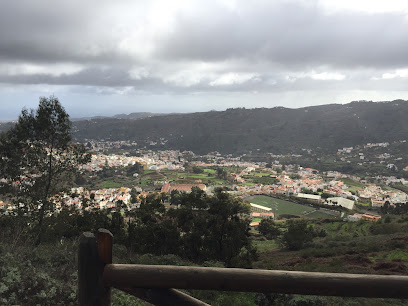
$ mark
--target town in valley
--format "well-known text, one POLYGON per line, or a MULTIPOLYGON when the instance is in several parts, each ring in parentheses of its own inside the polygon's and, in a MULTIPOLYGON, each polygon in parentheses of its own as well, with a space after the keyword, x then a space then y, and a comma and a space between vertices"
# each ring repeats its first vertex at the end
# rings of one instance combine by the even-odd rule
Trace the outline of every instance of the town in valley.
MULTIPOLYGON (((254 161, 250 153, 239 156, 223 155, 217 152, 212 152, 205 155, 197 155, 190 151, 166 150, 156 150, 149 148, 136 149, 137 144, 129 141, 101 141, 87 140, 85 145, 92 153, 90 162, 80 166, 80 174, 70 192, 56 195, 53 199, 58 213, 64 206, 80 211, 84 209, 90 211, 102 209, 119 210, 123 213, 138 208, 142 199, 153 193, 162 194, 163 203, 169 206, 177 207, 179 203, 173 195, 183 192, 191 192, 191 187, 197 187, 211 195, 218 188, 246 200, 251 206, 252 227, 257 226, 262 218, 282 219, 303 216, 307 218, 330 218, 351 221, 365 220, 374 221, 381 219, 380 211, 385 207, 393 207, 404 204, 408 201, 407 186, 408 165, 400 164, 406 160, 401 157, 394 156, 392 151, 386 152, 391 143, 368 143, 361 146, 341 148, 334 154, 338 161, 369 169, 374 164, 382 165, 386 169, 390 170, 389 175, 363 177, 334 170, 324 171, 302 165, 302 154, 275 155, 271 153, 263 154, 264 161, 254 161), (391 170, 398 170, 397 163, 406 176, 394 175, 391 170), (374 150, 379 148, 382 153, 372 154, 374 150)), ((0 202, 0 209, 3 214, 11 214, 16 207, 5 200, 0 202)), ((306 156, 312 154, 311 150, 304 150, 306 156)), ((400 140, 397 144, 405 144, 406 140, 400 140)))

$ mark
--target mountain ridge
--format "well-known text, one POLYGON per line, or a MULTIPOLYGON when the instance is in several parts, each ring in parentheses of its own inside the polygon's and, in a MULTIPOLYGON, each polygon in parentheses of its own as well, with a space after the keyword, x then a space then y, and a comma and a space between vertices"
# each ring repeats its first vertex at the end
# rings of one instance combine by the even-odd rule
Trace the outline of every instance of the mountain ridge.
POLYGON ((345 146, 351 146, 368 142, 379 142, 399 140, 405 139, 408 134, 408 101, 400 100, 395 100, 388 102, 353 101, 347 104, 332 104, 304 107, 296 109, 281 107, 248 109, 242 108, 228 109, 224 111, 214 111, 183 114, 163 114, 159 116, 144 117, 137 120, 112 118, 106 118, 74 122, 74 137, 82 142, 86 139, 123 140, 137 141, 139 145, 150 146, 151 143, 158 143, 151 148, 189 150, 201 154, 216 151, 223 153, 244 153, 250 150, 256 150, 279 153, 299 152, 303 149, 311 149, 319 147, 329 150, 333 150, 345 146))

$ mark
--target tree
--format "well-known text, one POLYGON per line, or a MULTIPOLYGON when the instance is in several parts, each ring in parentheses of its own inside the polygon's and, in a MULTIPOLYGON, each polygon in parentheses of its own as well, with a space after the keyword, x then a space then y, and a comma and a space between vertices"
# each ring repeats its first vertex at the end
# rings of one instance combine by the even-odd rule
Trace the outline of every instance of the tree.
POLYGON ((217 190, 213 196, 208 198, 208 215, 205 217, 207 225, 207 236, 205 240, 205 246, 210 258, 224 262, 228 266, 237 266, 243 264, 236 261, 240 259, 241 252, 250 256, 246 260, 248 265, 256 255, 253 249, 249 236, 249 220, 250 206, 239 198, 231 196, 227 193, 217 190))
POLYGON ((143 174, 144 172, 144 167, 142 163, 136 162, 135 164, 128 167, 127 166, 126 173, 127 171, 127 176, 132 176, 136 173, 139 174, 143 174))
POLYGON ((300 175, 296 174, 291 174, 290 177, 292 180, 300 179, 302 177, 300 175))
POLYGON ((192 169, 193 173, 197 174, 204 173, 204 170, 202 168, 195 166, 193 166, 192 169))
POLYGON ((177 190, 172 190, 170 194, 170 201, 171 205, 176 205, 180 204, 181 197, 181 193, 177 190))
POLYGON ((162 203, 164 203, 170 199, 170 197, 168 193, 166 192, 161 192, 160 195, 162 203))
POLYGON ((41 241, 44 217, 54 212, 55 206, 51 197, 66 189, 71 182, 78 170, 78 165, 90 162, 90 156, 82 145, 72 143, 70 134, 71 124, 69 116, 56 97, 52 96, 48 98, 41 97, 37 111, 23 109, 16 124, 7 132, 1 135, 0 142, 0 191, 11 199, 16 206, 18 215, 28 215, 34 218, 34 224, 38 226, 37 244, 41 241))
POLYGON ((131 197, 130 202, 133 204, 137 203, 138 199, 137 198, 140 193, 136 191, 136 190, 133 186, 130 193, 131 197))
POLYGON ((224 168, 220 167, 219 166, 216 170, 217 172, 217 176, 218 178, 226 180, 228 175, 228 173, 224 168))
POLYGON ((288 227, 282 238, 282 243, 290 250, 298 250, 302 249, 305 243, 312 241, 314 236, 314 232, 312 228, 307 226, 307 220, 289 220, 287 223, 288 227))
POLYGON ((273 220, 269 218, 266 218, 262 219, 258 227, 258 231, 264 236, 268 239, 275 239, 278 235, 279 237, 280 232, 279 228, 278 228, 273 220))
POLYGON ((321 198, 326 199, 332 196, 333 195, 324 192, 321 194, 321 198))

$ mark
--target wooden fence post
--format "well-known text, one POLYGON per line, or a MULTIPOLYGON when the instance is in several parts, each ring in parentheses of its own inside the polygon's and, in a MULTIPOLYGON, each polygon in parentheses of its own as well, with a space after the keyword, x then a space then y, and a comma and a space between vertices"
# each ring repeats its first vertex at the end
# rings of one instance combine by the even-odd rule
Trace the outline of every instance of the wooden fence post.
MULTIPOLYGON (((87 306, 91 305, 100 306, 110 305, 110 288, 104 285, 102 276, 104 267, 106 263, 103 260, 109 259, 107 255, 108 251, 103 252, 102 259, 98 251, 98 245, 97 240, 94 234, 89 232, 86 232, 81 235, 79 243, 78 262, 78 301, 81 306, 87 306)), ((98 241, 100 236, 101 236, 101 241, 109 241, 108 237, 110 233, 110 242, 112 242, 112 234, 108 231, 104 230, 102 235, 98 234, 98 241)), ((112 253, 110 257, 110 264, 112 261, 112 253)), ((105 244, 101 243, 104 245, 103 249, 105 250, 105 244)))
POLYGON ((110 305, 111 301, 111 288, 103 282, 103 271, 106 264, 112 264, 113 234, 108 230, 104 229, 98 229, 97 239, 99 259, 102 265, 100 269, 100 279, 102 283, 101 285, 102 293, 102 300, 104 301, 104 305, 110 305))

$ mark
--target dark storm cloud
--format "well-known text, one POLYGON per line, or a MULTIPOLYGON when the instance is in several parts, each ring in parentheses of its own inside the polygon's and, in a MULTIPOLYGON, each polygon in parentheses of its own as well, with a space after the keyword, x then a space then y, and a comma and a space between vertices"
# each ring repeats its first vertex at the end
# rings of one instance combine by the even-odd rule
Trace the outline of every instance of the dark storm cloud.
MULTIPOLYGON (((171 59, 186 59, 216 61, 232 58, 257 59, 261 58, 282 65, 328 65, 349 66, 358 65, 380 67, 394 67, 407 64, 408 38, 408 24, 406 16, 395 13, 373 14, 339 12, 335 14, 326 14, 317 6, 291 2, 272 2, 256 5, 246 2, 239 2, 237 9, 229 9, 221 5, 206 3, 192 12, 178 14, 173 29, 160 35, 155 39, 154 54, 171 59)), ((100 61, 110 65, 119 60, 130 60, 131 55, 118 50, 118 44, 123 37, 114 34, 112 28, 114 21, 103 16, 109 7, 106 1, 91 1, 81 2, 27 1, 2 1, 0 16, 0 59, 48 62, 62 61, 85 62, 100 61)), ((120 16, 115 22, 120 23, 120 16)))
POLYGON ((143 86, 151 84, 157 86, 163 84, 160 80, 153 78, 146 78, 138 80, 134 80, 129 77, 129 75, 125 69, 113 68, 87 68, 77 73, 71 74, 63 74, 59 76, 54 76, 46 74, 21 75, 5 76, 0 76, 0 82, 6 82, 18 84, 58 84, 73 85, 96 86, 130 86, 139 85, 143 86))
POLYGON ((338 11, 328 14, 314 1, 297 2, 291 1, 260 1, 255 4, 251 1, 237 1, 233 7, 215 2, 185 2, 193 7, 177 9, 166 25, 154 26, 164 20, 150 18, 151 13, 167 12, 162 2, 156 7, 145 9, 150 5, 137 1, 60 1, 40 0, 0 1, 0 84, 37 84, 102 87, 132 87, 136 91, 145 91, 154 93, 231 92, 318 90, 343 90, 361 88, 369 90, 375 88, 399 90, 406 90, 405 77, 382 80, 383 73, 394 73, 395 69, 408 67, 408 24, 406 15, 399 13, 368 13, 338 11), (147 72, 132 77, 132 69, 143 69, 147 72), (78 69, 64 70, 68 65, 76 65, 78 69), (201 62, 209 66, 202 69, 201 62))
POLYGON ((82 63, 97 62, 106 63, 111 59, 120 60, 127 55, 118 53, 117 46, 118 42, 112 31, 112 25, 110 20, 104 20, 103 15, 104 4, 98 5, 98 1, 35 1, 24 0, 20 1, 1 1, 0 20, 0 60, 12 62, 30 62, 53 63, 62 61, 82 63))
POLYGON ((268 61, 285 66, 305 67, 309 65, 327 65, 341 67, 367 66, 372 67, 395 67, 408 64, 408 23, 405 15, 397 13, 371 14, 344 12, 328 15, 316 6, 311 6, 293 3, 274 4, 271 0, 269 4, 262 6, 254 6, 250 2, 241 12, 218 7, 200 10, 196 15, 179 15, 175 28, 170 35, 163 37, 158 49, 158 55, 171 59, 190 59, 213 60, 217 61, 229 58, 262 58, 268 61))
POLYGON ((82 41, 67 41, 59 40, 56 38, 43 38, 34 42, 27 39, 17 39, 0 44, 0 61, 15 63, 22 62, 41 63, 45 64, 49 63, 64 62, 70 62, 86 64, 95 64, 93 63, 105 64, 114 58, 116 62, 122 63, 131 60, 127 55, 120 54, 108 46, 102 46, 87 44, 82 41), (53 42, 47 45, 47 41, 51 41, 53 42))

